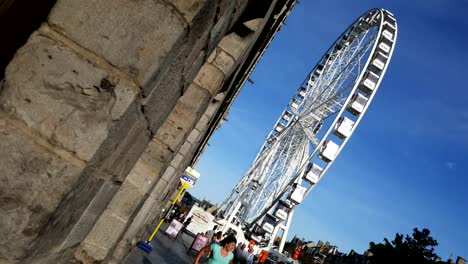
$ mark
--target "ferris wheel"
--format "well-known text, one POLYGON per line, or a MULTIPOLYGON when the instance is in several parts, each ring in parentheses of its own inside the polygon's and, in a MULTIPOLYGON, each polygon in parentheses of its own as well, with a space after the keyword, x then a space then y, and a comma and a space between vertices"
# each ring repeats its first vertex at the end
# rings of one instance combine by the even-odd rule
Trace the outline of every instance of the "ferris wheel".
POLYGON ((248 229, 252 234, 271 245, 278 232, 282 230, 280 250, 282 250, 295 208, 317 184, 324 175, 352 135, 372 100, 383 78, 394 49, 397 36, 397 24, 393 14, 383 9, 371 9, 354 21, 338 38, 325 53, 303 82, 276 122, 251 166, 221 205, 220 210, 227 221, 248 229))

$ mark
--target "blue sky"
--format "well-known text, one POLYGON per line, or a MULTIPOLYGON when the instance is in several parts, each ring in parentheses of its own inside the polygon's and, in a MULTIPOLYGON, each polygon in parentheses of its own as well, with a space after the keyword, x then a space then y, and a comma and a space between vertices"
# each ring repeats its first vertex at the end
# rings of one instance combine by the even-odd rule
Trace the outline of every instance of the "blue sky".
POLYGON ((190 192, 201 198, 205 197, 215 202, 221 202, 249 167, 274 123, 305 76, 330 45, 354 19, 370 8, 383 7, 394 13, 399 25, 397 45, 392 60, 378 92, 356 131, 323 179, 296 210, 289 236, 296 234, 309 240, 324 240, 336 245, 344 252, 354 249, 362 253, 371 241, 381 242, 385 236, 393 240, 395 233, 411 233, 414 227, 428 228, 439 243, 436 252, 446 259, 450 254, 468 257, 468 114, 467 62, 468 24, 466 17, 468 1, 464 0, 397 0, 387 1, 303 0, 295 8, 252 74, 253 84, 247 83, 235 102, 223 127, 216 131, 196 168, 201 174, 201 178, 190 192))

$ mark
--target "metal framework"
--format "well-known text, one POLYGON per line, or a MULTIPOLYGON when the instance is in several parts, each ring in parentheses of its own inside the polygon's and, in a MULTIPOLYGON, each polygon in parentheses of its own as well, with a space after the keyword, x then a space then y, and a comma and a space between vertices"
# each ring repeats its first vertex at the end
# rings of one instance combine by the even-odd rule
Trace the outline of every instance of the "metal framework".
POLYGON ((372 9, 366 12, 349 26, 331 46, 308 75, 280 116, 251 166, 222 204, 220 210, 228 221, 241 226, 252 235, 270 246, 279 230, 283 230, 282 238, 279 249, 282 251, 292 217, 295 208, 317 184, 331 165, 354 131, 372 100, 384 75, 393 52, 397 36, 397 23, 392 13, 383 9, 372 9))

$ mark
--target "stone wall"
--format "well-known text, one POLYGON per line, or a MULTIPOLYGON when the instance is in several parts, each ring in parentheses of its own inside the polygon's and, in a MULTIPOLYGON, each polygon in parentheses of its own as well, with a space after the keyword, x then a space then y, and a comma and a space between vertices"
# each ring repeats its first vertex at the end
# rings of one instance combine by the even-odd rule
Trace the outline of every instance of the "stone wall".
POLYGON ((253 48, 267 25, 289 1, 211 0, 101 0, 93 1, 59 0, 44 23, 17 52, 5 71, 5 79, 0 93, 0 260, 28 263, 93 263, 98 262, 119 263, 152 225, 154 219, 176 189, 180 175, 191 162, 204 137, 212 130, 229 89, 240 89, 239 82, 232 77, 242 75, 243 65, 257 62, 248 59, 251 54, 262 52, 253 48))

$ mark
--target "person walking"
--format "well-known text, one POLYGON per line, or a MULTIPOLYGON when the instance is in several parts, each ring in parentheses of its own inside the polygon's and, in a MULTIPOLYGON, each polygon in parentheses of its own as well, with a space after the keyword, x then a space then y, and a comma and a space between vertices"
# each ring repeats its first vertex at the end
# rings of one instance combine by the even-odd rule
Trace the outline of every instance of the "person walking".
POLYGON ((254 247, 249 247, 246 259, 246 264, 253 264, 254 259, 253 248, 254 247))
POLYGON ((235 248, 234 253, 234 263, 236 264, 240 264, 245 263, 245 249, 246 245, 242 243, 238 243, 240 244, 235 248))
POLYGON ((220 243, 222 237, 222 233, 221 231, 217 231, 219 232, 215 233, 215 235, 214 235, 211 243, 218 244, 220 243))
POLYGON ((216 225, 213 227, 214 228, 208 231, 207 231, 206 235, 207 234, 209 240, 207 240, 211 243, 213 239, 215 233, 215 229, 216 230, 218 226, 216 225))
POLYGON ((233 259, 234 257, 232 252, 236 245, 237 241, 234 236, 228 236, 222 240, 219 245, 214 243, 201 249, 197 255, 195 259, 194 264, 199 264, 201 257, 205 254, 209 253, 209 258, 206 264, 233 264, 233 259))

